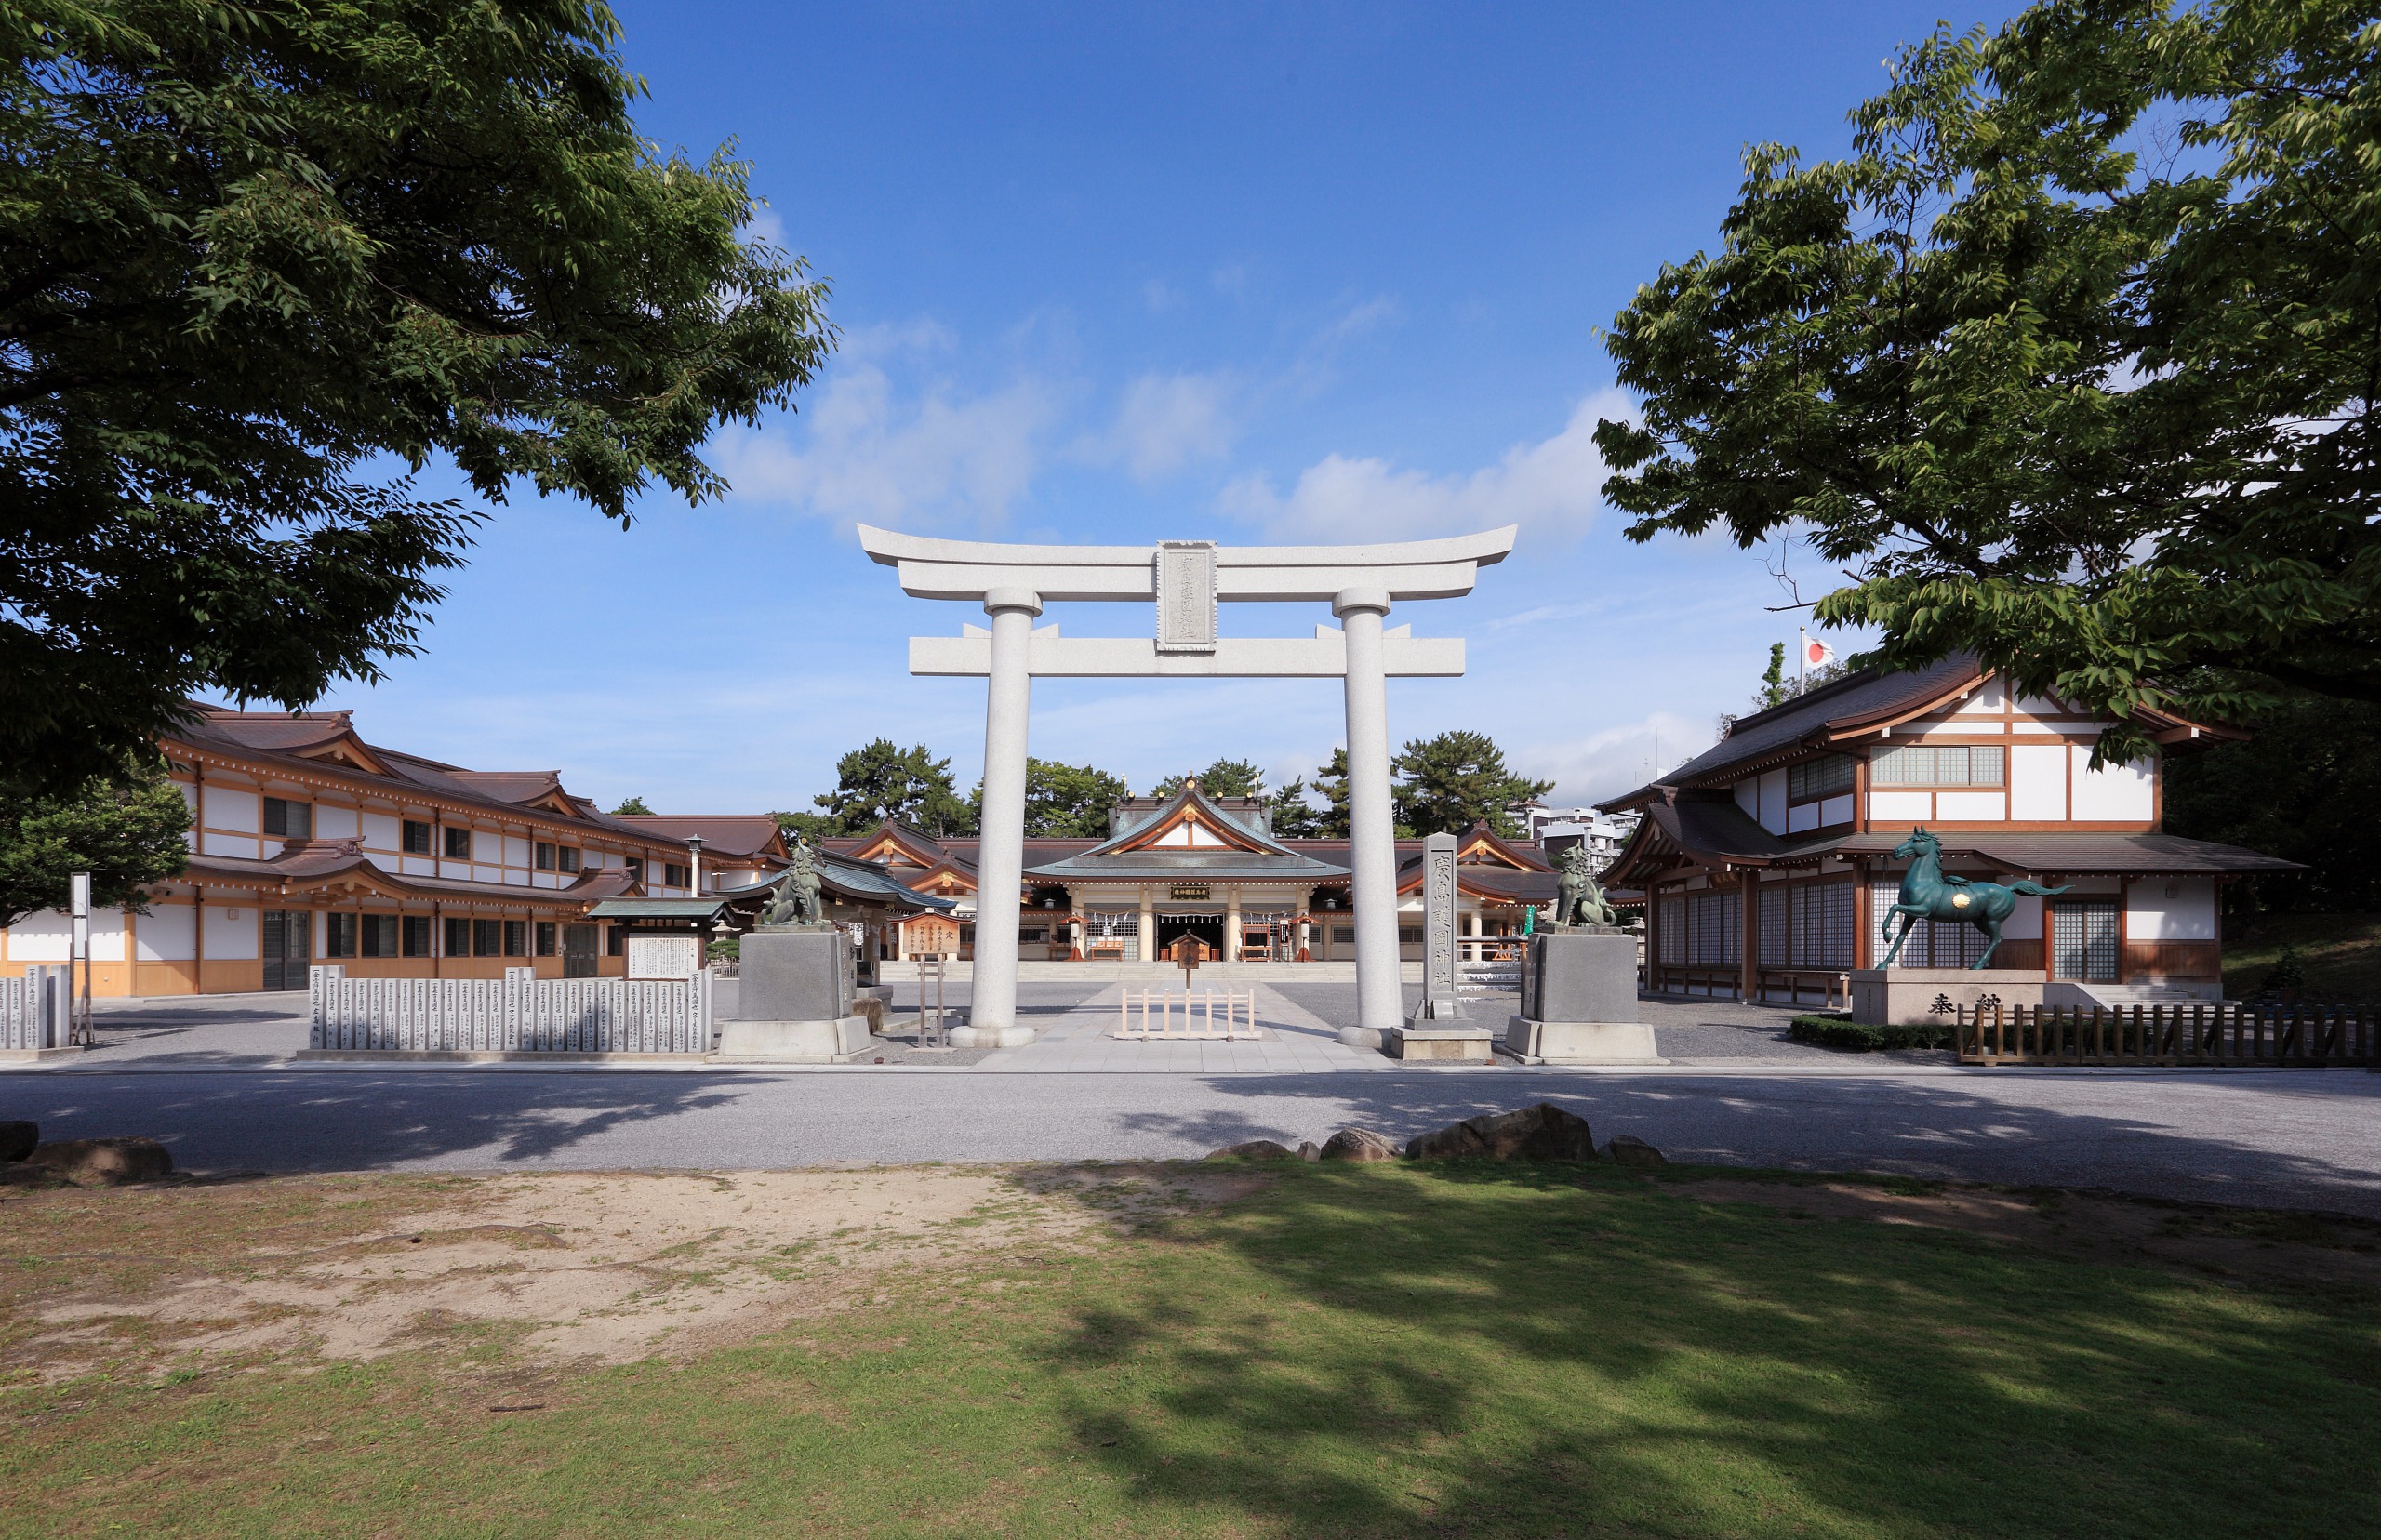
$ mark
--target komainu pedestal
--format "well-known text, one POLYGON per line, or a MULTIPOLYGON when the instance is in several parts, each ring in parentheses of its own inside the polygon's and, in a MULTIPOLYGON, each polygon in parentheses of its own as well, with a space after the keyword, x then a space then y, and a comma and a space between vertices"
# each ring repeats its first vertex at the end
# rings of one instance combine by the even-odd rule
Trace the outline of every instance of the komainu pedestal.
POLYGON ((718 1056, 817 1063, 844 1061, 867 1050, 870 1042, 867 1017, 856 1012, 855 966, 851 938, 839 926, 805 925, 757 929, 741 937, 738 1016, 722 1022, 718 1056))
POLYGON ((1529 1064, 1659 1064, 1652 1026, 1639 1019, 1636 938, 1624 931, 1585 926, 1546 931, 1532 937, 1523 968, 1522 1012, 1510 1018, 1503 1042, 1507 1053, 1529 1064))

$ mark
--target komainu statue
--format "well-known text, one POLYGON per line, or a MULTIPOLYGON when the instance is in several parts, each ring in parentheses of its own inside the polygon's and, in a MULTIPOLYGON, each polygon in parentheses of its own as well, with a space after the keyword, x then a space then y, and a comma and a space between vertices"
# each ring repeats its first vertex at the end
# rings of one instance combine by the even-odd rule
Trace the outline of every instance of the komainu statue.
POLYGON ((1618 928, 1620 921, 1591 871, 1592 858, 1583 843, 1565 851, 1561 860, 1558 894, 1550 928, 1582 926, 1618 928))
POLYGON ((808 844, 798 841, 792 846, 790 866, 778 882, 758 923, 761 926, 773 928, 824 925, 828 923, 823 911, 821 882, 808 844))

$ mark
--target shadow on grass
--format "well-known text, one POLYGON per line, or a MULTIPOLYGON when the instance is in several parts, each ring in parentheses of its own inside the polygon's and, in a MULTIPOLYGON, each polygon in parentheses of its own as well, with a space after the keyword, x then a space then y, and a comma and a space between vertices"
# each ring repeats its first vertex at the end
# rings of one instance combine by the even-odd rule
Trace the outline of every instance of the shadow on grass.
POLYGON ((1074 1440, 1154 1506, 1300 1534, 2074 1534, 2337 1533, 2369 1523, 2375 1469, 2359 1452, 2381 1407, 2372 1304, 2228 1290, 2167 1273, 2068 1263, 1960 1236, 1721 1205, 1600 1168, 1447 1164, 1426 1167, 1293 1167, 1260 1199, 1181 1224, 1186 1245, 1155 1244, 1128 1297, 1080 1301, 1071 1329, 1039 1348, 1074 1440))
POLYGON ((2381 1076, 2338 1070, 2218 1075, 2201 1073, 2095 1080, 1979 1072, 1974 1077, 1591 1076, 1516 1069, 1494 1073, 1395 1072, 1333 1077, 1325 1102, 1311 1077, 1212 1077, 1209 1089, 1250 1107, 1245 1115, 1228 1109, 1122 1114, 1119 1124, 1133 1134, 1166 1135, 1217 1148, 1254 1137, 1322 1140, 1337 1126, 1368 1126, 1401 1140, 1468 1117, 1549 1101, 1589 1119, 1600 1144, 1623 1132, 1648 1140, 1672 1158, 1703 1163, 1868 1172, 2029 1186, 2104 1187, 2195 1201, 2321 1209, 2381 1218, 2381 1076), (1333 1121, 1307 1125, 1276 1125, 1294 1096, 1333 1121))

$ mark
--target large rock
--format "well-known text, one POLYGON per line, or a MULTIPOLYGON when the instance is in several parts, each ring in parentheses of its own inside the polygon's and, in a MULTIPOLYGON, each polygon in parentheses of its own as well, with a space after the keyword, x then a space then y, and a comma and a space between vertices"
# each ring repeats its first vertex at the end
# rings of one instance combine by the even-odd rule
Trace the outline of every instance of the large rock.
POLYGON ((155 1139, 140 1136, 58 1141, 38 1145, 26 1160, 28 1164, 50 1169, 78 1184, 113 1186, 154 1179, 170 1174, 174 1168, 168 1150, 155 1139))
POLYGON ((0 1121, 0 1162, 22 1162, 39 1145, 39 1125, 33 1121, 0 1121))
POLYGON ((1558 1107, 1544 1104, 1507 1113, 1482 1115, 1417 1137, 1407 1144, 1405 1154, 1412 1159, 1482 1159, 1550 1161, 1583 1161, 1594 1159, 1597 1150, 1587 1121, 1558 1107))
POLYGON ((1658 1148, 1632 1135, 1616 1135, 1607 1148, 1608 1156, 1623 1165, 1641 1167, 1656 1167, 1668 1164, 1667 1159, 1658 1148))
POLYGON ((1212 1151, 1205 1160, 1224 1159, 1285 1160, 1296 1158, 1296 1152, 1279 1142, 1268 1139, 1257 1139, 1244 1142, 1212 1151))
POLYGON ((1368 1129, 1348 1128, 1334 1134, 1323 1146, 1320 1158, 1324 1160, 1366 1162, 1394 1161, 1398 1154, 1397 1145, 1386 1135, 1368 1129))

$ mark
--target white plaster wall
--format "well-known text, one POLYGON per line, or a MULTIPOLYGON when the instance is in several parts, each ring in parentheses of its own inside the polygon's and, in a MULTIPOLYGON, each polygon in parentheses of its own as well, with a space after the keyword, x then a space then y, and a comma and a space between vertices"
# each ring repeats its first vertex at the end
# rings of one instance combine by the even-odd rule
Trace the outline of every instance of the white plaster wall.
POLYGON ((315 837, 323 839, 342 839, 358 837, 360 830, 358 809, 349 807, 317 803, 314 817, 315 837))
POLYGON ((232 905, 207 904, 205 908, 205 955, 209 960, 252 960, 259 956, 259 910, 250 904, 232 905))
POLYGON ((1928 792, 1895 791, 1876 791, 1870 793, 1870 819, 1882 822, 1922 822, 1932 815, 1932 797, 1928 792))
POLYGON ((71 922, 68 914, 59 910, 43 910, 22 917, 8 932, 8 960, 20 962, 63 962, 71 960, 71 922))
POLYGON ((506 836, 503 843, 504 860, 508 865, 525 867, 530 865, 530 842, 521 837, 506 836))
POLYGON ((400 849, 402 841, 401 819, 394 816, 367 812, 362 815, 362 836, 368 849, 394 852, 400 849))
POLYGON ((261 857, 260 842, 257 837, 209 832, 203 837, 203 854, 243 857, 253 859, 261 857))
POLYGON ((126 934, 124 911, 119 908, 96 909, 91 917, 90 940, 92 960, 99 962, 122 962, 126 956, 126 934))
POLYGON ((260 831, 260 807, 259 795, 253 791, 209 785, 205 790, 204 816, 201 821, 209 827, 254 833, 260 831))
POLYGON ((1732 796, 1737 806, 1749 816, 1758 821, 1761 816, 1760 800, 1760 777, 1754 777, 1735 783, 1732 789, 1732 796))
POLYGON ((2135 882, 2128 894, 2127 935, 2135 940, 2215 940, 2217 935, 2217 907, 2213 879, 2198 878, 2162 880, 2153 878, 2135 882))
POLYGON ((1997 715, 2002 710, 2006 698, 2005 684, 1996 676, 1987 680, 1955 708, 1958 712, 1963 714, 1975 714, 1988 713, 1997 715))
POLYGON ((1827 799, 1818 804, 1818 823, 1824 827, 1851 822, 1855 816, 1856 798, 1854 794, 1847 793, 1827 799))
POLYGON ((2022 821, 2063 821, 2067 816, 2066 804, 2068 755, 2064 745, 2017 744, 2009 750, 2010 817, 2022 821))
POLYGON ((195 908, 188 905, 157 905, 137 922, 135 960, 145 962, 174 962, 193 960, 195 956, 195 908))
POLYGON ((398 864, 399 873, 408 875, 437 876, 437 863, 434 858, 416 856, 400 856, 398 864))
POLYGON ((1758 819, 1765 830, 1773 833, 1786 833, 1788 822, 1789 772, 1782 768, 1764 774, 1760 779, 1758 819))
POLYGON ((1815 829, 1819 825, 1822 803, 1806 803, 1790 808, 1784 832, 1796 833, 1815 829))
POLYGON ((2059 716, 2065 714, 2065 710, 2057 701, 2038 696, 2027 695, 2019 697, 2015 704, 2018 711, 2025 714, 2036 716, 2059 716))
POLYGON ((2007 804, 2005 794, 1998 791, 1940 791, 1935 794, 1936 817, 1943 820, 1979 821, 2002 821, 2005 819, 2007 804))
POLYGON ((2069 749, 2073 781, 2073 817, 2079 821, 2147 821, 2154 816, 2153 775, 2148 761, 2109 766, 2098 772, 2089 771, 2090 748, 2076 744, 2069 749))

